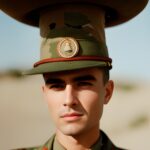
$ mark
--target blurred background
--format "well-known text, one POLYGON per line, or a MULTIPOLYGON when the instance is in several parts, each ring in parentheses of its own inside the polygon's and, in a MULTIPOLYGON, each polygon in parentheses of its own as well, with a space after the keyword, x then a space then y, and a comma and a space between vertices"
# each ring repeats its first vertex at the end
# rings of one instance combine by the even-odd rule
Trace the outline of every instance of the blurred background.
MULTIPOLYGON (((42 91, 41 87, 43 83, 42 77, 38 75, 34 76, 24 77, 20 75, 20 70, 28 69, 31 68, 34 63, 39 60, 39 54, 40 42, 39 29, 18 22, 6 15, 0 11, 0 150, 7 150, 15 148, 36 146, 42 144, 54 133, 55 129, 50 119, 48 109, 43 99, 42 91)), ((115 91, 110 103, 105 106, 103 115, 101 128, 107 133, 115 144, 122 147, 133 150, 150 150, 150 79, 150 2, 145 9, 136 17, 127 23, 114 27, 106 29, 106 36, 110 57, 113 58, 113 68, 111 71, 111 79, 113 79, 115 83, 115 91)))

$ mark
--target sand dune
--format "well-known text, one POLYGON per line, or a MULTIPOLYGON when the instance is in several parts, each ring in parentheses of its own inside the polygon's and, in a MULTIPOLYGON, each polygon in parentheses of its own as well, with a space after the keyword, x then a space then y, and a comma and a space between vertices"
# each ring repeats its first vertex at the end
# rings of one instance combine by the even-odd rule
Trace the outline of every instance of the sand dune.
MULTIPOLYGON (((55 130, 51 120, 49 114, 46 104, 43 99, 41 88, 43 81, 40 76, 33 76, 35 77, 17 78, 6 77, 0 78, 0 150, 8 150, 13 148, 33 146, 43 144, 55 130)), ((139 82, 133 83, 123 82, 116 81, 116 85, 114 94, 109 104, 105 106, 103 115, 101 128, 108 134, 117 145, 133 150, 150 150, 150 141, 149 143, 150 135, 150 83, 146 82, 139 82)))

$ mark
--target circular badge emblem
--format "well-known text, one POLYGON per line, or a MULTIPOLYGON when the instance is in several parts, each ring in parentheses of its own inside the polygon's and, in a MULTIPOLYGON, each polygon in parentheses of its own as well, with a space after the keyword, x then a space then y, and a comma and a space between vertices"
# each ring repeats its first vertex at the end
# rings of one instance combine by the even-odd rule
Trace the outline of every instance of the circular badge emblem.
POLYGON ((70 58, 76 56, 79 50, 79 47, 77 41, 73 38, 68 37, 63 39, 58 43, 57 48, 57 50, 60 56, 66 58, 70 58))

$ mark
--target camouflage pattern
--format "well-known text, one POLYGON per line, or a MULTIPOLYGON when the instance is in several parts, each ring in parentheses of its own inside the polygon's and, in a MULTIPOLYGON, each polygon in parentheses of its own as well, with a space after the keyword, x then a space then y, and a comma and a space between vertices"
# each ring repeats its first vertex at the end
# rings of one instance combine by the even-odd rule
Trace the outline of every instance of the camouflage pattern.
MULTIPOLYGON (((101 132, 100 135, 101 135, 97 142, 91 147, 91 150, 124 150, 126 149, 119 148, 115 146, 112 142, 103 131, 99 131, 101 132)), ((59 144, 55 139, 55 135, 53 135, 43 146, 37 147, 29 148, 15 149, 18 150, 67 150, 59 144)))
POLYGON ((111 64, 112 60, 109 56, 107 47, 105 39, 104 27, 105 21, 104 11, 102 9, 101 11, 95 7, 89 8, 93 10, 87 13, 87 8, 74 8, 78 12, 71 12, 70 7, 67 12, 68 7, 66 8, 62 8, 58 10, 51 10, 45 11, 41 13, 40 26, 40 30, 42 41, 41 40, 40 56, 40 60, 34 64, 34 68, 24 72, 23 74, 30 75, 37 74, 41 74, 49 72, 55 72, 71 70, 87 68, 92 67, 105 67, 111 70, 112 66, 111 64), (96 14, 100 14, 96 17, 100 18, 97 20, 95 17, 96 14))

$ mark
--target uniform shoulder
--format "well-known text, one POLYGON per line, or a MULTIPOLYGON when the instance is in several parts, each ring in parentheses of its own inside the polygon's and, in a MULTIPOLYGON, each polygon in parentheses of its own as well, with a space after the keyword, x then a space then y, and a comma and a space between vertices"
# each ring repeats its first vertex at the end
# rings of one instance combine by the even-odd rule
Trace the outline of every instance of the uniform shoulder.
POLYGON ((24 148, 12 149, 15 150, 41 150, 41 147, 32 147, 28 148, 24 148))
POLYGON ((34 147, 25 148, 11 149, 14 150, 47 150, 52 148, 55 136, 55 134, 53 134, 47 142, 43 145, 34 147))

